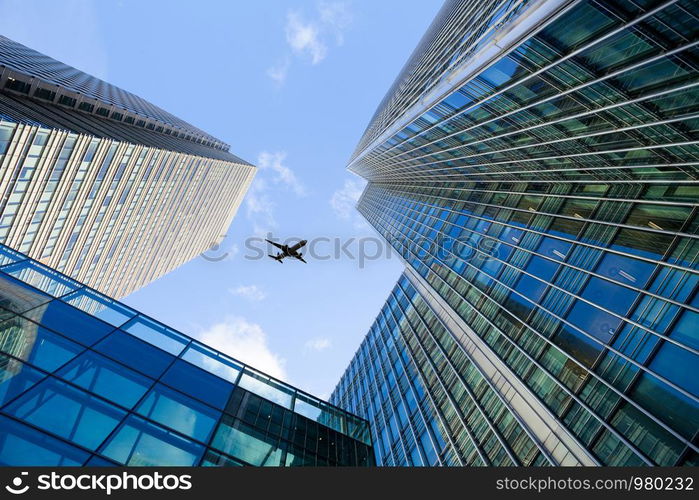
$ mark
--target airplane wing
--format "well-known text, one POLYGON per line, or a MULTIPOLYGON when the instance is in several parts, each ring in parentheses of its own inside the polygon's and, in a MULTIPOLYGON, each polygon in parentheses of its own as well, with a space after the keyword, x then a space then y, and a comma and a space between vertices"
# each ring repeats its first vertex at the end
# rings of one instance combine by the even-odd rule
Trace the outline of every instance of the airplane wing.
POLYGON ((298 256, 296 256, 297 259, 305 263, 308 263, 302 258, 304 257, 298 256))
POLYGON ((266 239, 267 242, 273 245, 278 248, 283 250, 284 249, 283 245, 281 245, 272 241, 266 239))

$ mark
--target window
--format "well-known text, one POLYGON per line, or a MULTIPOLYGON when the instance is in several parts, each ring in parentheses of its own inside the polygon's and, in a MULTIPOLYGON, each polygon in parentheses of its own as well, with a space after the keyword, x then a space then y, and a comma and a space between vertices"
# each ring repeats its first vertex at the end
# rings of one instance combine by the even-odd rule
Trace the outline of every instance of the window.
POLYGON ((0 407, 29 388, 37 383, 46 376, 46 374, 4 354, 0 354, 0 407))
POLYGON ((0 415, 0 464, 8 466, 82 466, 88 458, 89 454, 64 442, 29 427, 7 417, 0 415))
POLYGON ((21 93, 28 94, 30 90, 31 86, 29 83, 19 80, 12 78, 8 78, 5 85, 5 88, 11 90, 21 93))
POLYGON ((55 98, 56 94, 57 93, 48 89, 37 87, 34 93, 34 96, 43 99, 51 101, 55 98))
POLYGON ((93 344, 115 329, 114 327, 102 322, 79 310, 58 300, 54 300, 47 304, 34 309, 25 313, 25 316, 42 325, 52 330, 60 333, 76 341, 89 346, 93 344))
POLYGON ((28 261, 19 262, 5 266, 2 270, 5 273, 13 276, 20 280, 53 296, 58 297, 82 287, 83 286, 71 279, 59 274, 55 271, 38 263, 27 260, 28 261))
POLYGON ((3 308, 14 313, 21 313, 50 301, 51 297, 7 275, 0 274, 0 300, 3 308))
POLYGON ((691 394, 699 394, 699 378, 696 374, 690 367, 696 367, 698 360, 696 355, 686 350, 668 342, 664 342, 651 362, 649 366, 651 369, 678 386, 683 388, 691 394))
POLYGON ((81 102, 78 107, 79 110, 85 111, 89 113, 92 113, 94 109, 94 105, 87 102, 81 102))
POLYGON ((177 360, 162 377, 162 381, 167 384, 186 393, 195 395, 199 399, 217 408, 224 409, 233 388, 233 385, 216 376, 210 374, 203 370, 183 361, 177 360))
POLYGON ((58 103, 65 106, 69 107, 73 107, 76 105, 77 101, 76 99, 65 95, 61 95, 58 100, 58 103))
POLYGON ((65 438, 89 449, 95 449, 117 425, 125 415, 124 412, 85 392, 70 386, 53 378, 49 378, 35 386, 5 408, 4 411, 36 426, 65 438))
POLYGON ((242 370, 242 366, 235 362, 231 359, 217 352, 202 344, 193 341, 181 357, 183 359, 232 383, 236 383, 242 370))
POLYGON ((104 296, 100 295, 89 289, 82 289, 62 298, 62 300, 114 326, 118 327, 122 325, 131 318, 136 316, 137 312, 104 296))
POLYGON ((92 351, 86 351, 56 372, 56 375, 120 405, 129 408, 133 407, 153 383, 153 381, 111 360, 92 351))
POLYGON ((248 390, 260 396, 278 404, 286 408, 291 408, 291 400, 294 391, 290 388, 283 385, 261 374, 258 374, 248 369, 246 369, 239 383, 240 387, 248 390))
POLYGON ((124 326, 121 329, 157 347, 174 355, 179 355, 190 340, 181 334, 161 324, 143 316, 137 316, 124 326))
POLYGON ((53 371, 74 357, 85 348, 28 320, 21 317, 17 317, 0 324, 0 350, 47 371, 53 371))
POLYGON ((130 335, 120 331, 116 331, 105 338, 96 345, 95 349, 109 357, 121 362, 126 365, 151 377, 155 378, 159 377, 172 362, 174 358, 165 352, 137 339, 130 335))
POLYGON ((204 450, 204 447, 163 428, 132 415, 127 419, 103 447, 100 451, 103 455, 125 465, 136 466, 156 466, 160 465, 175 466, 196 466, 204 450))
POLYGON ((204 405, 185 395, 161 385, 157 384, 148 394, 136 410, 140 414, 200 441, 207 441, 221 413, 209 407, 204 405))
POLYGON ((280 466, 282 453, 278 440, 251 426, 225 415, 220 424, 212 441, 211 446, 251 464, 258 466, 280 466))

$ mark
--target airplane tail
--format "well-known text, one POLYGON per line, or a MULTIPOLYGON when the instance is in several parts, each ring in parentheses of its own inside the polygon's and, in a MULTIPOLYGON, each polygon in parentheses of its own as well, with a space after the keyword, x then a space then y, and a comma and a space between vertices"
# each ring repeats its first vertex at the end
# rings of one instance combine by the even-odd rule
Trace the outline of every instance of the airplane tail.
POLYGON ((274 259, 275 260, 276 260, 281 263, 283 263, 281 259, 277 256, 272 255, 268 254, 269 257, 274 259))

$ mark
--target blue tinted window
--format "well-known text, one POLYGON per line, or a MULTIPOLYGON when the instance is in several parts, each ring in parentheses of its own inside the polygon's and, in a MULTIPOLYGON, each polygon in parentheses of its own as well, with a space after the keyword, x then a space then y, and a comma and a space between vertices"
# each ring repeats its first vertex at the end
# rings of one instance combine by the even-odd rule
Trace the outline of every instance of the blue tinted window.
POLYGON ((204 450, 203 446, 182 437, 161 427, 134 416, 129 416, 126 420, 100 451, 101 454, 123 464, 137 466, 191 466, 197 464, 204 450))
POLYGON ((47 379, 31 389, 4 409, 8 413, 87 448, 95 449, 117 425, 124 416, 124 412, 80 390, 54 379, 47 379))
POLYGON ((551 237, 543 237, 537 251, 539 254, 560 260, 564 260, 568 253, 571 247, 571 244, 551 237))
POLYGON ((0 266, 19 261, 26 260, 26 257, 19 253, 3 245, 0 248, 0 266))
POLYGON ((96 350, 133 368, 154 378, 159 377, 172 362, 174 358, 168 354, 148 344, 120 331, 116 331, 98 343, 95 347, 96 350))
POLYGON ((114 329, 112 326, 93 318, 79 310, 72 307, 60 301, 53 301, 48 304, 27 312, 24 315, 37 322, 53 330, 58 332, 86 345, 91 345, 114 329))
POLYGON ((575 359, 581 362, 587 366, 592 366, 602 350, 602 346, 582 334, 576 330, 567 326, 563 326, 553 339, 554 343, 560 347, 565 352, 575 359))
POLYGON ((0 415, 0 464, 10 466, 78 466, 84 464, 90 454, 52 437, 6 417, 0 415))
POLYGON ((634 291, 596 277, 592 277, 582 292, 581 297, 600 305, 622 316, 626 315, 630 306, 638 295, 638 293, 634 291))
POLYGON ((52 371, 71 359, 85 348, 30 321, 23 318, 18 317, 0 324, 0 350, 30 363, 47 371, 52 371))
POLYGON ((578 299, 566 318, 569 322, 595 337, 605 342, 609 340, 612 334, 619 324, 621 320, 578 299))
POLYGON ((122 329, 139 338, 163 350, 175 355, 179 355, 189 341, 185 336, 161 324, 147 318, 141 316, 137 316, 124 326, 122 329))
POLYGON ((232 383, 236 383, 242 370, 242 365, 202 344, 193 341, 182 356, 183 359, 207 371, 225 379, 232 383))
POLYGON ((14 276, 22 281, 51 295, 58 297, 82 287, 82 285, 67 277, 58 273, 51 269, 36 262, 27 260, 3 267, 3 272, 14 276))
POLYGON ((691 440, 699 426, 699 404, 645 372, 639 379, 631 394, 634 400, 687 438, 691 440))
POLYGON ((0 354, 0 407, 4 404, 38 382, 45 377, 45 373, 35 369, 15 359, 0 354))
POLYGON ((231 392, 233 385, 186 362, 178 361, 162 376, 162 381, 186 393, 193 395, 211 405, 223 409, 231 392))
POLYGON ((136 403, 152 384, 152 380, 131 370, 92 351, 87 351, 59 370, 56 374, 64 379, 115 402, 120 405, 130 408, 136 403))
MULTIPOLYGON (((546 283, 523 274, 515 288, 522 296, 536 302, 540 299, 546 289, 547 285, 546 283)), ((527 308, 530 309, 534 306, 524 299, 511 293, 511 298, 519 302, 527 308)))
POLYGON ((656 265, 650 263, 634 259, 611 253, 607 253, 600 262, 596 272, 601 275, 609 277, 619 282, 642 288, 656 265))
POLYGON ((239 383, 239 386, 252 392, 257 395, 274 402, 286 408, 291 408, 291 403, 293 394, 293 390, 260 373, 254 372, 250 369, 246 369, 239 383))
POLYGON ((674 326, 670 335, 673 339, 695 349, 699 349, 699 315, 693 311, 685 310, 678 322, 674 326))
POLYGON ((226 416, 220 424, 212 441, 211 446, 253 465, 260 466, 280 466, 282 451, 278 445, 278 440, 272 436, 267 436, 266 433, 251 426, 226 416))
POLYGON ((699 359, 696 355, 669 342, 665 342, 661 347, 653 359, 650 364, 650 368, 662 376, 694 395, 699 395, 699 377, 697 377, 695 369, 699 364, 699 359))
POLYGON ((207 441, 220 415, 219 412, 163 385, 157 384, 147 395, 144 400, 136 409, 138 413, 182 433, 201 441, 207 441))
POLYGON ((75 292, 62 298, 62 300, 114 326, 121 326, 137 314, 135 311, 119 303, 100 295, 89 289, 83 289, 75 292))
POLYGON ((50 296, 39 291, 7 275, 0 273, 0 302, 3 308, 16 313, 21 313, 52 300, 50 296))
POLYGON ((533 256, 525 268, 525 270, 529 273, 548 281, 551 279, 559 265, 555 262, 550 261, 537 256, 533 256))

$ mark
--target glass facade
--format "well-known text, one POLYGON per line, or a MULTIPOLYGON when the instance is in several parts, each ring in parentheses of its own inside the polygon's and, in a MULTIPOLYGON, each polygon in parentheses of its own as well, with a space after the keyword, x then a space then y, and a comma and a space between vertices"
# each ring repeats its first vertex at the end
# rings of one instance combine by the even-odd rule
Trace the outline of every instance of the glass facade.
MULTIPOLYGON (((418 114, 409 109, 362 142, 348 168, 369 180, 358 209, 403 257, 408 269, 368 336, 367 343, 382 332, 397 335, 379 322, 390 312, 397 323, 422 315, 427 333, 438 343, 444 327, 458 347, 451 352, 445 343, 436 358, 413 357, 413 371, 428 369, 424 418, 436 416, 443 440, 434 452, 444 464, 509 463, 492 459, 495 448, 480 443, 495 429, 469 420, 472 404, 459 403, 461 387, 452 371, 467 381, 469 368, 459 368, 462 356, 470 356, 504 400, 516 392, 528 405, 525 412, 510 400, 511 412, 542 455, 552 464, 570 463, 612 465, 699 465, 699 387, 692 375, 699 366, 698 228, 699 90, 697 39, 699 5, 693 1, 597 1, 547 3, 549 11, 525 7, 518 11, 516 23, 492 22, 499 44, 474 42, 461 63, 443 70, 439 79, 452 85, 447 93, 425 103, 418 114), (462 428, 449 426, 448 405, 458 408, 480 454, 456 446, 462 428), (413 305, 395 308, 403 297, 413 305), (431 327, 429 312, 440 319, 431 327), (441 378, 440 388, 429 387, 441 378)), ((410 464, 399 444, 380 434, 400 410, 363 381, 370 373, 363 345, 336 390, 331 400, 373 421, 381 463, 410 464)), ((441 18, 426 47, 444 38, 451 25, 441 18)), ((504 435, 498 441, 523 465, 521 443, 513 445, 504 435)), ((463 13, 470 2, 449 2, 442 12, 463 13)), ((418 442, 404 441, 407 450, 418 442)))
POLYGON ((0 241, 113 297, 123 297, 209 249, 223 237, 255 174, 255 167, 228 152, 228 146, 138 97, 0 36, 0 241))
POLYGON ((268 376, 162 324, 0 244, 0 464, 18 466, 101 465, 186 466, 366 466, 375 464, 368 422, 268 376))

